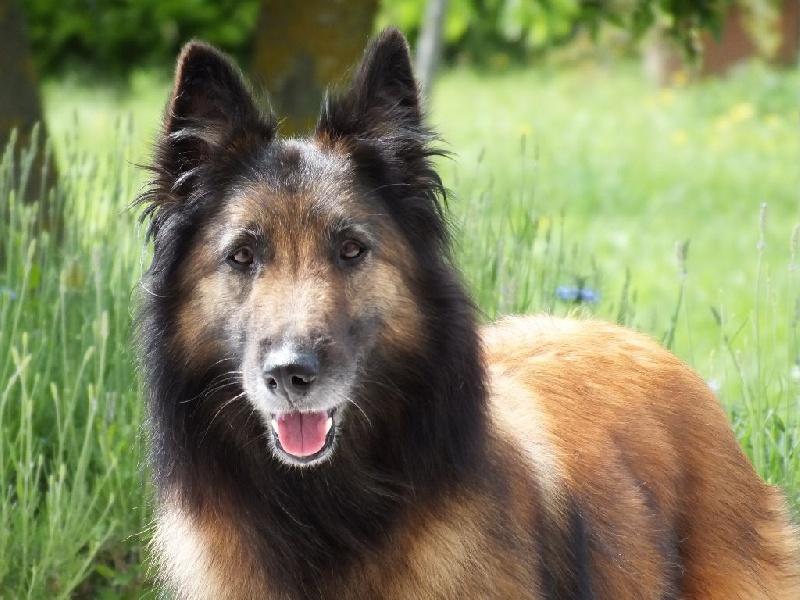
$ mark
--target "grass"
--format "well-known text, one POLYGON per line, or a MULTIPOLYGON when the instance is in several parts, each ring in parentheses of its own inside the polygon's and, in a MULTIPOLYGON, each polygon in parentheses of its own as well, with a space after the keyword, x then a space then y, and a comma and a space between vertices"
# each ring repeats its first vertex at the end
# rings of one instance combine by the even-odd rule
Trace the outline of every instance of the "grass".
MULTIPOLYGON (((743 445, 764 477, 785 487, 795 509, 800 506, 798 318, 797 229, 800 183, 796 73, 775 73, 754 65, 728 80, 654 91, 641 82, 632 66, 613 69, 584 65, 565 72, 553 69, 482 76, 463 69, 443 75, 430 114, 457 157, 441 163, 459 236, 458 259, 487 319, 501 313, 538 311, 594 313, 647 331, 675 350, 718 390, 743 445), (559 298, 566 291, 595 295, 600 301, 577 303, 559 298)), ((0 167, 0 267, 0 529, 0 598, 137 598, 152 593, 143 555, 148 536, 150 505, 144 447, 143 414, 130 343, 131 294, 147 256, 128 205, 144 177, 133 165, 145 162, 168 88, 168 78, 145 73, 135 77, 126 89, 79 85, 66 80, 47 83, 44 94, 62 182, 50 200, 65 215, 66 229, 60 243, 36 231, 34 210, 19 204, 9 185, 9 156, 0 167)))
POLYGON ((130 295, 137 277, 140 246, 135 236, 133 216, 120 213, 135 190, 132 177, 119 151, 130 143, 122 138, 95 155, 78 150, 74 139, 59 148, 65 168, 61 188, 49 198, 54 210, 64 212, 67 228, 60 244, 46 233, 37 233, 34 210, 18 204, 15 190, 3 189, 11 168, 8 154, 0 174, 2 192, 4 269, 0 277, 0 397, 0 490, 0 598, 102 597, 102 589, 140 576, 126 567, 138 564, 148 516, 141 430, 144 410, 137 394, 130 343, 130 295))

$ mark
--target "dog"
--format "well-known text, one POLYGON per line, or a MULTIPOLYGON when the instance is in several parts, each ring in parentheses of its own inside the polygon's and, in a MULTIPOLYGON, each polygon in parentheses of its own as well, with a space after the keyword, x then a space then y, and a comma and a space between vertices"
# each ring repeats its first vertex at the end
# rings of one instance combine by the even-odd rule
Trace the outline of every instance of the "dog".
POLYGON ((761 480, 743 453, 713 392, 689 367, 643 335, 604 322, 546 316, 508 317, 483 330, 452 259, 441 181, 434 168, 437 138, 424 121, 406 42, 399 30, 387 29, 369 45, 347 92, 325 99, 315 131, 308 139, 280 139, 275 118, 260 111, 240 72, 226 56, 202 42, 190 42, 179 56, 174 86, 154 153, 150 185, 139 199, 154 255, 142 282, 137 331, 148 409, 157 510, 152 551, 164 591, 179 599, 576 599, 743 600, 800 598, 797 537, 781 493, 761 480))

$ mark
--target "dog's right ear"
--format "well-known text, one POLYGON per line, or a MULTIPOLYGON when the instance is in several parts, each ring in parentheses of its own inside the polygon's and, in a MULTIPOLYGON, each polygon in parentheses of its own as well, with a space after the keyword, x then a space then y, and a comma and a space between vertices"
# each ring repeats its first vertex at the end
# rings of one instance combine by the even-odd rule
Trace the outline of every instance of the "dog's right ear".
POLYGON ((173 181, 160 181, 163 194, 167 183, 171 197, 178 199, 190 192, 191 183, 198 170, 222 152, 235 153, 239 156, 266 144, 274 138, 276 128, 273 116, 264 117, 257 107, 241 73, 229 58, 209 45, 193 40, 184 47, 178 60, 172 94, 165 116, 162 132, 157 147, 155 166, 162 177, 173 181))
POLYGON ((402 33, 397 28, 387 28, 368 46, 353 78, 349 91, 342 96, 326 97, 317 125, 317 136, 323 139, 403 139, 402 145, 419 137, 424 131, 417 87, 412 68, 408 44, 402 33))

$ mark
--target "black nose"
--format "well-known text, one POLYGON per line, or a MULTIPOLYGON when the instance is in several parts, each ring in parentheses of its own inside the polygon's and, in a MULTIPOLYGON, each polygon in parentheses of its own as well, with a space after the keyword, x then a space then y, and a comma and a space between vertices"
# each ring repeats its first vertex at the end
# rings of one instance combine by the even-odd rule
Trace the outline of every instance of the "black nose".
POLYGON ((284 349, 270 353, 266 356, 263 368, 263 373, 267 388, 278 395, 285 396, 288 400, 292 401, 305 395, 308 391, 319 373, 319 361, 315 353, 300 351, 288 351, 284 349))

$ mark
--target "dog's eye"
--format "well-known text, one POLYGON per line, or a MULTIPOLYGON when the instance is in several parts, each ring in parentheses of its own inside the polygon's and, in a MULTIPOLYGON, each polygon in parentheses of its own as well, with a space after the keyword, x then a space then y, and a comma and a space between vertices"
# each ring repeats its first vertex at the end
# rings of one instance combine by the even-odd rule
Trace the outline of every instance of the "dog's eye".
POLYGON ((352 261, 360 257, 364 251, 364 246, 353 240, 346 240, 341 246, 339 252, 340 258, 344 261, 352 261))
POLYGON ((228 258, 228 262, 238 269, 245 269, 251 267, 254 261, 254 254, 252 250, 249 246, 243 246, 239 248, 232 254, 228 258))

